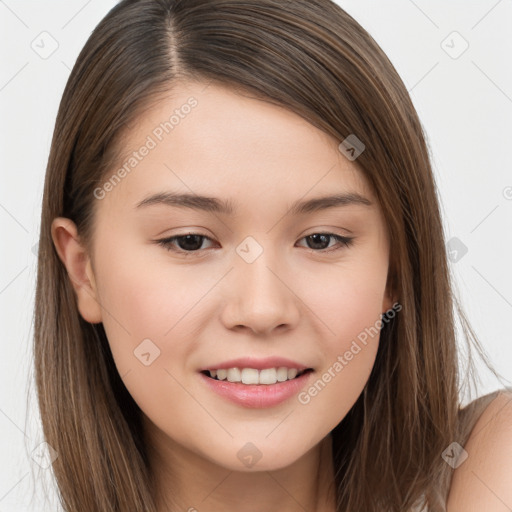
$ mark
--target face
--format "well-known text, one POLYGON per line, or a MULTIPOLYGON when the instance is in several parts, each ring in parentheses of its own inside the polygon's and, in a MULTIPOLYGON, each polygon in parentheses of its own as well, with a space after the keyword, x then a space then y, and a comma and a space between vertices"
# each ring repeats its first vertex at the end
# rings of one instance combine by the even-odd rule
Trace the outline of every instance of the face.
MULTIPOLYGON (((280 469, 292 463, 317 444, 343 419, 365 386, 375 360, 379 339, 367 334, 393 302, 386 294, 389 248, 385 222, 377 202, 355 161, 349 161, 338 149, 339 143, 292 112, 222 87, 188 82, 180 84, 137 122, 123 141, 126 157, 96 192, 94 249, 86 268, 91 291, 79 291, 79 309, 86 321, 103 322, 117 368, 127 388, 143 412, 147 426, 170 445, 233 471, 252 471, 244 456, 256 456, 258 470, 280 469), (262 368, 309 368, 299 379, 273 384, 220 383, 201 373, 203 369, 216 369, 237 358, 256 359, 236 365, 242 370, 262 364, 262 368), (327 196, 350 194, 364 198, 360 201, 310 201, 327 196), (179 194, 192 195, 183 204, 176 199, 179 194), (288 362, 263 360, 271 357, 285 358, 288 362)), ((282 371, 257 374, 245 371, 245 379, 289 375, 282 371)))

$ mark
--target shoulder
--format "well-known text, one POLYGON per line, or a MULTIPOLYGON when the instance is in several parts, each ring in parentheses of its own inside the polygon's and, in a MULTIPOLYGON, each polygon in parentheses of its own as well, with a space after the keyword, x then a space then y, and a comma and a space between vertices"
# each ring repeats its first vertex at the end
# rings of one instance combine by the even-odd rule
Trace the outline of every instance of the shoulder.
POLYGON ((463 455, 467 457, 453 472, 446 508, 446 512, 503 512, 512 510, 512 432, 512 389, 499 391, 477 420, 465 445, 463 455))

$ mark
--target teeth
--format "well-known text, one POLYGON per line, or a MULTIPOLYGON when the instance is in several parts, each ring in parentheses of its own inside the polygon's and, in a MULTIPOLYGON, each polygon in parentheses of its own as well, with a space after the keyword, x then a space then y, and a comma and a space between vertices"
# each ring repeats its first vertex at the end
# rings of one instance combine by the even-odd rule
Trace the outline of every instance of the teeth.
POLYGON ((240 382, 241 380, 241 373, 239 369, 237 368, 231 368, 227 370, 227 380, 230 382, 240 382))
POLYGON ((298 370, 294 368, 288 370, 288 376, 287 374, 288 379, 292 379, 296 377, 298 373, 298 370))
POLYGON ((241 372, 241 377, 242 383, 247 384, 259 384, 259 374, 258 370, 249 368, 244 368, 241 372))
POLYGON ((278 367, 280 368, 270 368, 259 371, 257 369, 247 368, 240 369, 236 368, 212 370, 209 370, 209 374, 213 378, 217 377, 218 380, 227 380, 229 382, 240 382, 244 384, 263 384, 268 385, 275 384, 278 382, 283 382, 287 380, 292 380, 304 371, 299 372, 296 368, 278 367))

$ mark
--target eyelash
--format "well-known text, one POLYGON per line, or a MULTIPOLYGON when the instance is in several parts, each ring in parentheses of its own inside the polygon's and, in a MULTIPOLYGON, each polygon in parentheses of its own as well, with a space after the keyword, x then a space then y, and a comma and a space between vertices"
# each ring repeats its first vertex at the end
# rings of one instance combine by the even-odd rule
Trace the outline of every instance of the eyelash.
MULTIPOLYGON (((188 236, 198 236, 204 239, 214 241, 207 236, 197 233, 187 233, 187 234, 175 236, 154 241, 158 244, 162 246, 169 251, 175 252, 184 255, 185 257, 196 256, 201 250, 190 251, 186 251, 182 249, 176 249, 172 247, 173 242, 181 238, 185 238, 188 236)), ((327 232, 319 232, 317 233, 313 233, 302 238, 301 240, 316 235, 322 235, 332 237, 341 244, 341 247, 335 248, 317 250, 309 248, 305 248, 312 253, 327 253, 336 252, 345 248, 352 246, 355 237, 347 237, 327 232)))

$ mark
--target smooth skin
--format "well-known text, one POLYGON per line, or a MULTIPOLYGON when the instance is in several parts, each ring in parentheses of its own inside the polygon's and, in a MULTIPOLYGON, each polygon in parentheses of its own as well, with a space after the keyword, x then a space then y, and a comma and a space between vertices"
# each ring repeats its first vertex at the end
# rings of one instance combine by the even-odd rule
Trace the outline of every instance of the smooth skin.
POLYGON ((121 168, 134 152, 146 153, 126 176, 95 201, 94 247, 89 252, 81 243, 74 224, 66 218, 54 219, 52 237, 76 291, 80 315, 90 323, 103 323, 120 376, 141 410, 151 451, 151 460, 159 488, 158 507, 163 512, 171 495, 182 510, 257 512, 334 512, 330 431, 343 419, 362 392, 375 361, 379 339, 371 336, 359 352, 305 405, 295 397, 269 409, 249 409, 234 404, 212 392, 202 381, 199 369, 237 357, 285 356, 314 369, 309 386, 321 378, 350 347, 360 334, 375 325, 396 300, 386 290, 390 246, 386 224, 378 204, 360 169, 338 150, 339 142, 288 110, 217 85, 182 81, 132 126, 123 142, 127 158, 118 163, 121 168), (214 197, 232 203, 234 211, 230 214, 159 204, 136 206, 148 196, 169 191, 214 197), (290 206, 296 201, 349 192, 358 193, 373 204, 350 204, 292 216, 290 206), (262 457, 250 468, 237 455, 250 442, 262 457), (236 249, 251 236, 251 252, 260 247, 262 253, 249 264, 236 249), (141 343, 149 338, 151 355, 159 354, 148 366, 134 355, 141 343), (168 134, 157 129, 177 109, 183 110, 179 121, 168 134), (328 233, 353 238, 353 244, 345 246, 332 237, 311 241, 309 235, 328 233), (176 239, 165 247, 156 241, 191 233, 203 236, 188 241, 176 239), (157 144, 148 151, 139 151, 150 136, 157 144), (198 103, 192 110, 182 108, 192 96, 198 103))
POLYGON ((464 448, 468 455, 467 459, 454 470, 447 505, 447 512, 512 512, 512 393, 508 391, 501 391, 487 407, 476 423, 464 448))

